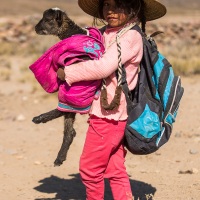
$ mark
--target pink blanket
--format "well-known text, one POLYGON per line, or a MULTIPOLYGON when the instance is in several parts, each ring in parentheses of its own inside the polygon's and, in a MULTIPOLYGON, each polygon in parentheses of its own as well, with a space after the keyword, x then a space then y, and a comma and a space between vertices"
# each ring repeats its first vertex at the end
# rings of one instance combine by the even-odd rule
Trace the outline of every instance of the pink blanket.
POLYGON ((101 85, 101 81, 83 81, 75 83, 70 86, 65 82, 61 81, 57 78, 57 71, 59 67, 67 66, 75 62, 84 61, 81 56, 89 56, 90 59, 97 59, 102 56, 105 50, 103 44, 103 38, 99 30, 91 27, 92 28, 88 28, 89 32, 89 36, 85 35, 74 35, 68 38, 61 41, 54 45, 49 49, 35 62, 29 67, 34 74, 37 80, 46 92, 51 93, 58 91, 58 99, 59 101, 57 109, 67 112, 73 112, 86 113, 89 111, 91 104, 101 85))

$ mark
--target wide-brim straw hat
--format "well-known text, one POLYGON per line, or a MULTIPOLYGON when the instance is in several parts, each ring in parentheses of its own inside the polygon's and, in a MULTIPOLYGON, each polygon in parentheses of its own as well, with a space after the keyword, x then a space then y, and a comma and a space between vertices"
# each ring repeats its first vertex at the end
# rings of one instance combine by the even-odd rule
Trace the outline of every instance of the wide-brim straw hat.
MULTIPOLYGON (((155 0, 144 0, 145 4, 144 15, 145 13, 146 21, 150 21, 163 17, 166 13, 167 12, 166 7, 162 4, 155 0)), ((83 11, 88 14, 92 16, 97 18, 101 18, 98 13, 99 1, 100 0, 78 0, 78 4, 83 11)))

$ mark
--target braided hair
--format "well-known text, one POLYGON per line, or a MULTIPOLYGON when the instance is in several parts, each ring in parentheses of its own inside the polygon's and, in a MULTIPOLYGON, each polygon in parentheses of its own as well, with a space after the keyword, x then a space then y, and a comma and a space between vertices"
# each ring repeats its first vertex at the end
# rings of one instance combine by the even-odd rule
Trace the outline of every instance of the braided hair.
MULTIPOLYGON (((114 0, 116 5, 116 7, 121 8, 127 13, 128 13, 128 18, 127 22, 132 19, 136 18, 140 23, 141 21, 141 28, 145 35, 145 27, 146 23, 145 12, 145 4, 144 0, 114 0)), ((101 90, 100 102, 103 109, 104 108, 106 110, 114 110, 118 108, 120 104, 120 99, 122 91, 122 86, 121 84, 117 86, 115 90, 115 94, 113 99, 109 105, 107 96, 106 83, 104 78, 103 85, 103 86, 101 90)), ((104 19, 103 12, 103 6, 104 0, 99 0, 99 9, 98 16, 102 19, 104 19)))
MULTIPOLYGON (((129 13, 130 17, 129 19, 131 19, 135 17, 138 17, 139 22, 141 22, 141 28, 144 33, 145 33, 146 22, 145 11, 145 4, 144 0, 115 0, 117 7, 122 8, 123 8, 129 13)), ((99 10, 98 15, 103 19, 103 6, 104 0, 99 0, 99 10)), ((95 26, 96 23, 97 25, 97 20, 95 17, 93 22, 95 26)), ((103 22, 103 20, 101 20, 99 21, 103 22)))

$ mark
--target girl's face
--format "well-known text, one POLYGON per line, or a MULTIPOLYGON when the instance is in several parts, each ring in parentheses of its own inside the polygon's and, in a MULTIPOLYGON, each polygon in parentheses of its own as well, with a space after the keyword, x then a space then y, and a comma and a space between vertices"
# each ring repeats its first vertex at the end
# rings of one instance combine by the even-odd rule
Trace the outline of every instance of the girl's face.
POLYGON ((110 27, 116 27, 124 25, 128 20, 128 14, 123 8, 117 7, 115 1, 113 0, 104 0, 103 7, 103 16, 106 21, 110 27))

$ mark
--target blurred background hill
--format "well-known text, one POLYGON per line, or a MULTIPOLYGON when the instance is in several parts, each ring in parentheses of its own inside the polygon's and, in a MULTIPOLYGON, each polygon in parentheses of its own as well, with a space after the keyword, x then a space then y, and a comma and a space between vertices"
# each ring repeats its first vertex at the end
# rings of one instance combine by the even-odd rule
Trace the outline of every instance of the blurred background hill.
MULTIPOLYGON (((21 56, 24 54, 34 60, 53 44, 57 41, 55 37, 39 36, 35 33, 34 28, 35 25, 41 17, 44 10, 53 7, 58 7, 67 12, 70 17, 79 25, 83 27, 92 25, 93 18, 82 11, 79 7, 76 0, 1 0, 0 13, 0 40, 1 44, 0 51, 0 59, 4 54, 21 56)), ((151 33, 159 30, 166 33, 155 37, 161 51, 170 58, 171 63, 173 64, 176 72, 184 75, 192 74, 200 72, 200 62, 199 58, 200 46, 200 0, 159 0, 166 5, 168 12, 166 16, 160 19, 147 23, 147 33, 151 33), (171 46, 173 46, 173 51, 171 51, 171 46), (192 49, 188 47, 192 45, 192 49)))
MULTIPOLYGON (((80 9, 77 4, 77 0, 1 0, 0 13, 0 17, 15 15, 30 15, 36 13, 40 13, 45 9, 56 6, 58 6, 62 8, 67 10, 69 14, 77 14, 79 15, 83 13, 80 9)), ((169 13, 186 13, 190 12, 192 14, 198 13, 200 9, 200 1, 198 0, 189 0, 191 1, 185 0, 160 0, 160 2, 164 3, 168 9, 169 13)))

